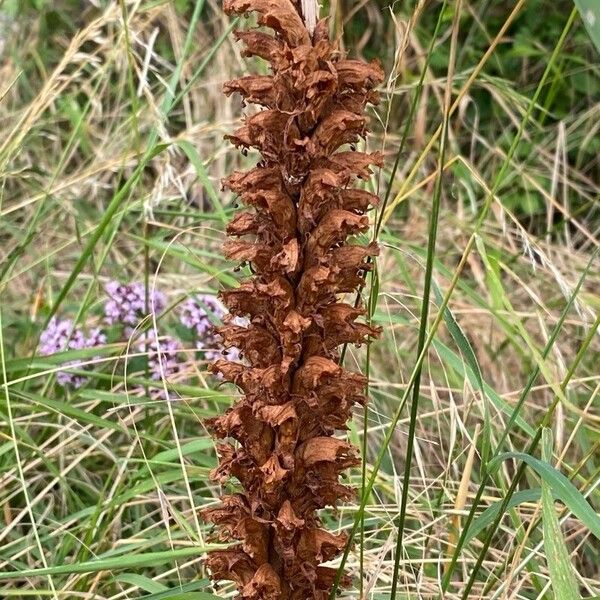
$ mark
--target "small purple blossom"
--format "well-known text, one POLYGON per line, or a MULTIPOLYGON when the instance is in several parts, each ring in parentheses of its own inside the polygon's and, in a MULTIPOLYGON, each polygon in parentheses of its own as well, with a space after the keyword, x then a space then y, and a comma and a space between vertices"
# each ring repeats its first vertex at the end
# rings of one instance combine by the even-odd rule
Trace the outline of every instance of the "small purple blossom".
POLYGON ((148 362, 151 378, 155 380, 167 379, 181 371, 182 364, 179 355, 182 349, 179 341, 169 336, 163 336, 157 337, 153 333, 148 344, 148 362))
POLYGON ((83 339, 83 335, 80 330, 73 330, 73 323, 70 319, 58 320, 54 315, 40 337, 40 354, 45 355, 49 355, 64 351, 69 347, 82 347, 81 342, 83 339), (74 342, 75 346, 71 346, 74 342))
MULTIPOLYGON (((184 362, 180 356, 182 349, 180 342, 171 336, 157 336, 154 330, 147 331, 148 339, 139 341, 138 346, 141 352, 147 352, 148 364, 151 379, 158 381, 167 380, 181 372, 184 362)), ((159 399, 167 399, 164 388, 154 388, 150 390, 150 398, 159 399)), ((143 390, 140 386, 139 390, 143 390)))
MULTIPOLYGON (((107 341, 105 335, 97 328, 90 331, 87 338, 81 329, 73 327, 72 321, 68 319, 59 320, 54 316, 40 336, 40 354, 45 356, 66 351, 70 349, 76 350, 95 347, 103 344, 107 341)), ((57 383, 63 387, 70 386, 78 388, 88 381, 86 377, 60 370, 57 374, 57 383)), ((80 360, 66 362, 65 367, 85 368, 80 360)))
MULTIPOLYGON (((223 320, 228 312, 215 296, 207 295, 199 295, 187 300, 180 309, 180 322, 186 327, 194 332, 197 338, 196 343, 196 348, 203 353, 204 357, 207 361, 214 361, 220 358, 224 358, 238 363, 241 359, 239 349, 234 347, 225 350, 220 339, 214 330, 215 323, 223 320)), ((248 325, 248 320, 240 317, 235 317, 230 321, 236 325, 244 327, 248 325)))
POLYGON ((89 334, 85 341, 86 347, 95 347, 106 343, 106 336, 99 328, 95 328, 90 330, 89 334))
POLYGON ((226 312, 224 308, 215 296, 208 295, 200 295, 194 298, 190 298, 181 306, 180 313, 180 322, 189 329, 194 330, 197 336, 201 339, 208 335, 212 335, 212 331, 215 322, 221 320, 226 312))
POLYGON ((196 344, 197 349, 203 352, 205 359, 210 362, 220 359, 226 359, 232 362, 241 362, 241 353, 239 349, 235 347, 225 349, 216 336, 208 341, 208 343, 199 340, 196 344))
MULTIPOLYGON (((146 312, 145 286, 141 283, 122 284, 117 281, 111 281, 106 286, 106 291, 109 297, 105 304, 104 310, 106 322, 110 324, 120 323, 131 327, 135 327, 146 312)), ((151 313, 157 314, 163 311, 166 305, 166 298, 163 293, 152 289, 149 295, 149 306, 151 313)))

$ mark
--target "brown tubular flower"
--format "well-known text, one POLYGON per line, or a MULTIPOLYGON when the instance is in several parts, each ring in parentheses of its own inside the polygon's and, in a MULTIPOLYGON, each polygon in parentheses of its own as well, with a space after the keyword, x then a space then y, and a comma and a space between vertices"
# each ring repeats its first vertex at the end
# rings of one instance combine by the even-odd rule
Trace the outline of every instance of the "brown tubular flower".
POLYGON ((376 195, 350 187, 354 180, 369 178, 369 165, 381 165, 381 155, 339 150, 341 146, 356 143, 366 132, 365 105, 377 102, 376 86, 384 79, 380 65, 344 58, 328 38, 326 21, 320 21, 311 36, 302 19, 299 0, 224 0, 223 7, 229 15, 256 11, 259 24, 273 29, 274 36, 257 30, 235 34, 244 43, 246 56, 259 56, 270 63, 272 75, 243 77, 225 84, 225 94, 240 93, 245 101, 264 107, 228 138, 240 149, 256 148, 263 157, 253 170, 233 173, 223 184, 237 194, 247 208, 232 219, 226 231, 234 239, 224 246, 227 258, 251 264, 254 275, 236 288, 221 293, 231 315, 249 317, 250 325, 242 328, 231 319, 219 331, 225 346, 239 347, 246 365, 219 360, 211 368, 241 389, 244 395, 228 412, 208 422, 216 438, 235 440, 218 444, 219 464, 211 476, 221 482, 233 477, 242 485, 237 492, 223 496, 219 505, 202 510, 203 519, 217 526, 217 540, 236 544, 209 554, 206 562, 215 580, 234 580, 241 598, 252 600, 326 600, 337 570, 320 565, 340 555, 347 537, 323 530, 317 511, 353 497, 353 489, 339 482, 340 472, 360 463, 356 448, 332 435, 346 428, 354 404, 364 404, 365 377, 339 367, 338 348, 345 343, 362 344, 380 331, 359 321, 365 311, 342 301, 343 295, 358 291, 378 247, 347 242, 348 237, 368 230, 367 208, 378 203, 376 195))

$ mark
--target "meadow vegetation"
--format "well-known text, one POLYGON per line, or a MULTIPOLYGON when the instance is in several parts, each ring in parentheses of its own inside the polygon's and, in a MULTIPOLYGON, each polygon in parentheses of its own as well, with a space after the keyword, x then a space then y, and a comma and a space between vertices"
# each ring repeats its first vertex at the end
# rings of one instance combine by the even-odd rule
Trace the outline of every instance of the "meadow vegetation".
MULTIPOLYGON (((600 73, 599 52, 570 0, 433 1, 331 0, 322 4, 332 33, 351 56, 381 60, 386 75, 379 106, 369 109, 371 134, 361 148, 384 151, 385 165, 366 186, 382 199, 362 242, 377 237, 382 250, 361 294, 371 323, 384 333, 367 348, 346 347, 344 366, 370 375, 367 410, 358 409, 347 435, 362 451, 365 466, 351 470, 347 482, 358 489, 355 500, 321 516, 331 531, 344 530, 354 538, 342 560, 355 582, 344 598, 551 599, 600 597, 600 335, 600 73)), ((233 596, 232 586, 213 587, 201 562, 214 545, 198 512, 218 499, 220 487, 208 479, 217 457, 204 421, 224 411, 238 392, 209 371, 206 364, 220 353, 219 342, 207 331, 224 316, 214 296, 250 272, 222 258, 225 225, 237 208, 235 197, 219 183, 235 169, 252 167, 257 156, 240 156, 223 137, 238 127, 243 110, 239 97, 222 95, 224 81, 267 68, 261 60, 243 58, 231 32, 236 26, 216 0, 5 0, 0 3, 0 495, 0 598, 205 599, 233 596)))

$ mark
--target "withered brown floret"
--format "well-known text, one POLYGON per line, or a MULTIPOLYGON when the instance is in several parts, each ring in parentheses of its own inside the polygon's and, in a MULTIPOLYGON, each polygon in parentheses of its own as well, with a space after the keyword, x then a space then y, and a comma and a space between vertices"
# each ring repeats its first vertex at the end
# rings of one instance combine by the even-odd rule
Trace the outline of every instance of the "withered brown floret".
POLYGON ((378 203, 377 195, 351 186, 358 179, 367 180, 372 165, 381 166, 382 156, 347 149, 366 134, 365 106, 377 100, 376 86, 384 79, 379 64, 346 59, 328 37, 326 21, 319 21, 311 37, 303 22, 299 0, 224 0, 223 7, 228 14, 258 13, 258 24, 274 29, 274 36, 262 31, 237 32, 235 37, 245 45, 244 54, 269 61, 270 74, 246 76, 224 84, 225 94, 239 93, 245 101, 262 107, 228 138, 240 149, 256 148, 261 154, 260 164, 247 172, 234 172, 223 184, 238 196, 244 208, 229 222, 225 256, 250 265, 254 276, 220 295, 232 315, 219 330, 225 347, 239 347, 245 364, 218 360, 211 369, 239 387, 243 394, 228 411, 206 423, 218 442, 219 464, 210 476, 221 483, 235 477, 241 489, 202 511, 203 520, 216 526, 214 540, 233 543, 230 547, 209 553, 207 564, 214 580, 233 580, 243 600, 327 600, 337 571, 322 564, 339 556, 348 540, 324 529, 317 511, 354 497, 354 489, 339 482, 342 471, 360 464, 356 448, 333 435, 346 429, 354 407, 365 403, 365 376, 345 370, 339 363, 338 349, 343 343, 363 344, 380 331, 364 323, 364 310, 347 302, 344 296, 360 289, 378 246, 348 243, 348 238, 369 229, 368 209, 378 203), (247 317, 249 325, 241 326, 234 316, 247 317))

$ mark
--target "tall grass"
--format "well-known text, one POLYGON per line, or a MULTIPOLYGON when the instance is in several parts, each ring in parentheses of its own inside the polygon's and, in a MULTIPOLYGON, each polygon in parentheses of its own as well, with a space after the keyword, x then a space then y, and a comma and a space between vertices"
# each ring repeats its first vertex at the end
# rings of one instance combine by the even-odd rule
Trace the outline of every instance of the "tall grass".
MULTIPOLYGON (((599 311, 600 75, 596 51, 572 3, 529 0, 494 2, 332 2, 322 7, 349 52, 382 59, 388 75, 367 147, 386 151, 386 168, 369 184, 385 200, 371 221, 383 251, 362 295, 372 322, 384 328, 383 338, 364 352, 348 346, 344 360, 350 370, 368 366, 370 404, 347 433, 367 459, 350 477, 358 491, 356 501, 323 516, 331 529, 345 529, 354 539, 342 560, 357 579, 347 598, 591 598, 600 595, 599 497, 599 311)), ((240 103, 221 96, 222 81, 250 70, 229 33, 234 27, 213 0, 28 1, 0 5, 2 35, 0 235, 0 598, 203 598, 231 596, 232 587, 212 588, 200 563, 210 545, 196 511, 220 496, 207 474, 216 465, 213 444, 201 423, 229 405, 234 392, 207 375, 206 363, 187 340, 185 369, 165 382, 150 379, 142 358, 148 347, 113 337, 103 347, 39 356, 39 333, 55 314, 87 326, 99 325, 108 280, 143 281, 168 293, 168 310, 142 324, 138 337, 156 328, 178 336, 177 309, 188 296, 234 285, 238 274, 219 256, 224 224, 235 210, 233 198, 218 189, 221 176, 255 159, 238 157, 221 138, 235 127, 240 103), (56 374, 74 359, 89 381, 78 390, 57 386, 56 374)))

